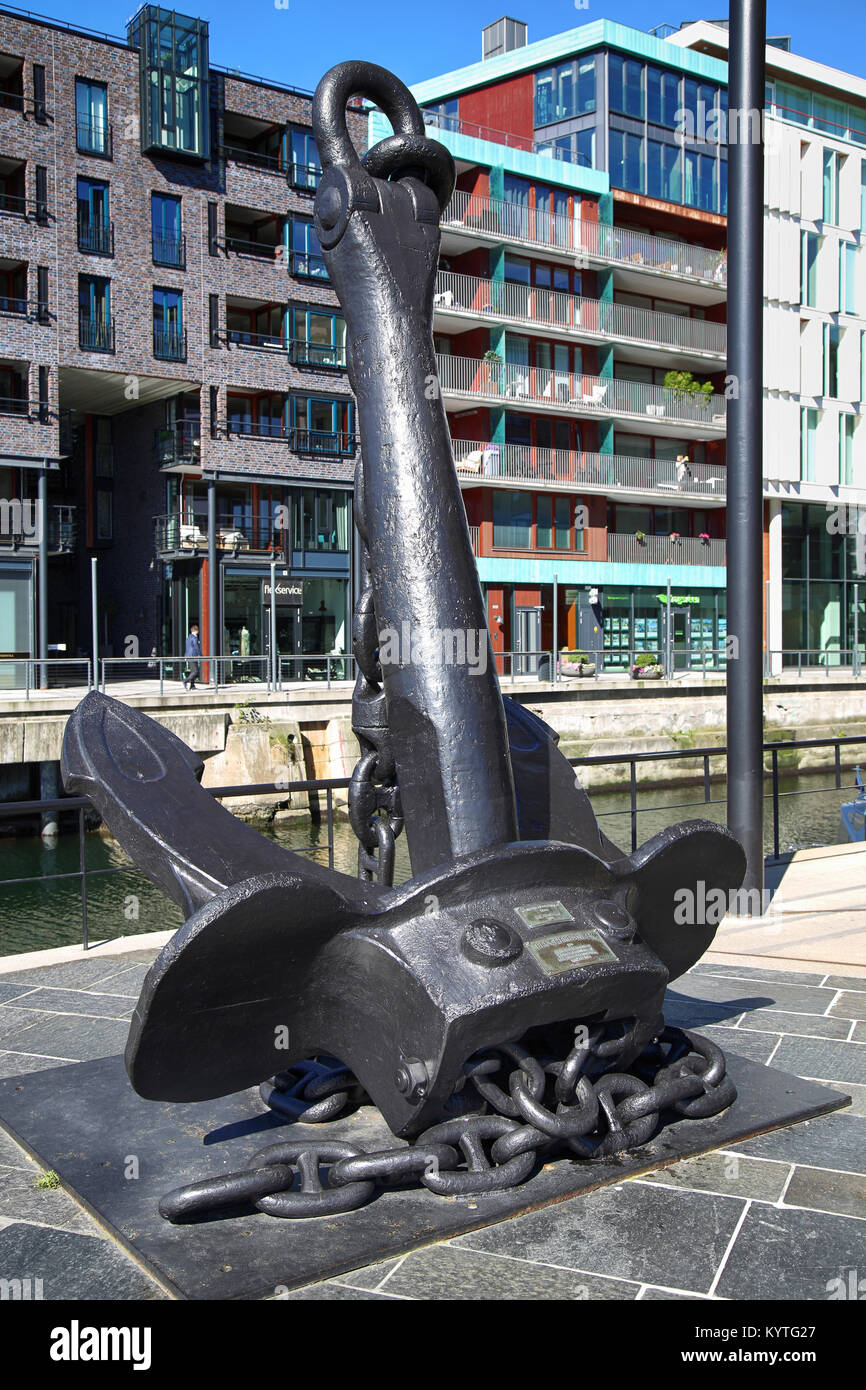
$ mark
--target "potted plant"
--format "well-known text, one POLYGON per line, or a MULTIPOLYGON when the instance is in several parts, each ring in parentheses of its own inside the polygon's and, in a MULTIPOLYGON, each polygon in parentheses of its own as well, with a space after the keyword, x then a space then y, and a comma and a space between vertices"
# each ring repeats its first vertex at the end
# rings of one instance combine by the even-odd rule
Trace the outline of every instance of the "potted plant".
POLYGON ((679 532, 673 531, 675 532, 670 533, 670 540, 673 545, 681 543, 681 536, 679 532))
POLYGON ((630 668, 630 674, 633 679, 641 680, 646 679, 661 679, 663 672, 663 667, 658 662, 655 653, 637 653, 635 662, 630 668))
POLYGON ((582 652, 569 652, 567 648, 561 648, 559 668, 561 674, 566 677, 585 677, 594 676, 596 668, 595 663, 590 661, 588 655, 582 652))
POLYGON ((710 539, 709 533, 704 532, 699 533, 699 539, 703 545, 709 545, 710 539))
POLYGON ((690 398, 698 405, 706 409, 709 405, 710 398, 714 392, 712 382, 706 381, 702 384, 698 382, 690 371, 671 370, 666 373, 664 379, 664 388, 672 393, 676 397, 683 400, 690 398))
POLYGON ((635 539, 639 545, 644 545, 646 541, 646 533, 642 530, 638 529, 635 533, 635 539))

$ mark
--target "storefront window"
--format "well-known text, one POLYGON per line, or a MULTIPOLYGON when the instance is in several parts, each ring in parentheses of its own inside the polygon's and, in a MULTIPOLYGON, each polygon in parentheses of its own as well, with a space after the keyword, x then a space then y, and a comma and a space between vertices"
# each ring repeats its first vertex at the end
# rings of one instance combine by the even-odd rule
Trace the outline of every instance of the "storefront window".
POLYGON ((332 551, 347 552, 349 548, 349 494, 340 490, 304 489, 294 495, 294 549, 300 551, 332 551))

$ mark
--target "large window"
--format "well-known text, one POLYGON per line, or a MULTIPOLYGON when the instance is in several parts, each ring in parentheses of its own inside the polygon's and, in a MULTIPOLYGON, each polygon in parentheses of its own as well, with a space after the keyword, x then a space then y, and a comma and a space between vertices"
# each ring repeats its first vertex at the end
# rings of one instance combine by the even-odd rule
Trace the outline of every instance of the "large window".
POLYGON ((837 152, 825 148, 823 155, 823 221, 838 227, 840 220, 839 195, 839 180, 840 158, 837 152))
POLYGON ((840 448, 839 461, 840 465, 839 474, 840 484, 850 486, 854 485, 854 436, 857 417, 852 414, 844 414, 839 416, 840 448))
POLYGON ((840 309, 843 313, 850 314, 856 313, 856 279, 857 247, 851 243, 840 243, 840 309))
POLYGON ((114 337, 111 313, 111 301, 110 280, 103 277, 79 275, 79 343, 82 350, 109 352, 114 351, 114 337))
POLYGON ((156 357, 164 360, 175 361, 186 360, 186 342, 183 327, 182 292, 176 289, 162 288, 153 288, 153 350, 156 357))
POLYGON ((816 473, 816 457, 817 453, 816 442, 819 412, 814 409, 801 407, 801 481, 815 481, 816 473))
POLYGON ((682 150, 677 146, 649 140, 647 144, 647 184, 646 191, 648 196, 671 202, 682 202, 682 150))
POLYGON ((295 188, 315 190, 321 177, 321 164, 316 144, 311 131, 292 129, 286 132, 286 139, 288 146, 288 157, 287 161, 291 183, 295 188))
POLYGON ((638 61, 628 59, 611 51, 608 62, 609 103, 610 110, 642 120, 644 116, 643 65, 638 61))
POLYGON ((78 177, 77 183, 77 229, 79 250, 98 255, 111 255, 113 251, 109 210, 109 186, 107 182, 78 177))
POLYGON ((346 364, 345 348, 346 338, 346 325, 342 315, 327 312, 323 309, 296 307, 294 311, 293 348, 293 359, 297 365, 311 367, 343 368, 346 364))
POLYGON ((596 108, 596 59, 593 53, 539 72, 535 76, 535 113, 534 122, 537 127, 593 112, 596 108))
POLYGON ((208 27, 206 22, 154 6, 145 6, 136 16, 129 29, 130 42, 140 51, 140 92, 142 116, 141 145, 143 151, 157 149, 202 159, 208 158, 210 122, 208 104, 208 27))
POLYGON ((312 222, 289 218, 286 224, 286 234, 289 239, 290 265, 292 275, 299 278, 328 280, 328 273, 321 252, 321 248, 312 222))
POLYGON ((353 454, 355 449, 353 404, 350 400, 298 395, 292 398, 291 403, 295 449, 300 453, 339 454, 353 454))
POLYGON ((110 136, 107 113, 107 88, 105 84, 79 78, 75 84, 76 110, 76 142, 79 152, 105 156, 110 154, 110 136))
POLYGON ((801 305, 815 308, 817 304, 817 265, 820 241, 816 234, 804 231, 801 234, 801 305))
POLYGON ((493 540, 494 547, 513 549, 530 549, 532 545, 532 494, 527 491, 506 492, 498 490, 494 492, 493 505, 494 525, 493 540))
POLYGON ((672 130, 677 129, 677 113, 680 107, 680 79, 677 74, 651 66, 647 66, 647 118, 652 123, 665 126, 672 130))
POLYGON ((645 182, 642 137, 611 128, 609 140, 610 150, 610 181, 613 186, 637 193, 645 193, 645 182))
POLYGON ((151 200, 152 244, 152 257, 155 264, 183 268, 185 263, 184 240, 182 234, 182 206, 180 197, 153 192, 151 200))
POLYGON ((824 324, 824 342, 823 383, 824 395, 834 399, 838 398, 838 374, 839 346, 841 338, 841 331, 837 324, 824 324))
POLYGON ((352 496, 347 492, 328 489, 303 488, 294 493, 294 530, 293 549, 300 551, 332 551, 347 552, 349 548, 350 520, 349 504, 352 496))

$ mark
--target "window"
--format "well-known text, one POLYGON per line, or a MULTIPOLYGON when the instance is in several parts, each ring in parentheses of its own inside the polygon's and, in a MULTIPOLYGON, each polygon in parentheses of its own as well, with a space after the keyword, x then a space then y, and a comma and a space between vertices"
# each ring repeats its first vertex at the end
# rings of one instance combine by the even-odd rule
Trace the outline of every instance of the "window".
POLYGON ((185 265, 185 241, 182 235, 182 202, 180 197, 153 192, 151 199, 152 257, 155 264, 183 269, 185 265))
POLYGON ((801 412, 801 481, 815 481, 816 449, 816 435, 818 423, 818 410, 802 407, 801 412))
POLYGON ((532 495, 527 491, 518 491, 510 492, 495 490, 493 501, 493 517, 494 525, 493 546, 512 549, 530 549, 532 544, 532 495))
POLYGON ((294 308, 293 360, 298 365, 314 368, 324 367, 341 368, 346 366, 345 350, 346 330, 345 321, 341 315, 312 309, 294 308))
POLYGON ((839 442, 840 446, 839 461, 839 478, 840 484, 851 486, 854 482, 854 474, 853 470, 854 458, 853 448, 854 444, 854 432, 857 418, 851 414, 845 414, 839 416, 839 442))
POLYGON ((816 307, 817 299, 817 264, 819 248, 819 239, 816 234, 803 231, 801 235, 801 305, 808 307, 816 307))
POLYGON ((77 206, 78 246, 80 251, 102 255, 113 255, 113 240, 109 212, 109 183, 79 177, 77 181, 77 206))
POLYGON ((6 54, 0 54, 0 108, 24 112, 23 80, 23 62, 21 58, 6 54))
POLYGON ((110 280, 103 277, 79 275, 79 343, 82 350, 108 352, 114 352, 114 333, 111 309, 110 280))
POLYGON ((143 152, 158 149, 201 159, 208 158, 210 120, 208 105, 208 27, 206 22, 149 5, 141 9, 128 29, 129 40, 140 52, 141 147, 143 152))
POLYGON ((324 454, 352 454, 355 450, 353 403, 348 400, 307 396, 295 396, 292 402, 294 430, 294 447, 298 452, 324 454))
POLYGON ((327 280, 328 274, 313 223, 296 219, 289 219, 285 227, 289 238, 290 268, 293 276, 303 278, 327 280))
POLYGON ((183 361, 186 357, 186 336, 183 329, 182 292, 176 289, 162 288, 153 288, 153 348, 154 356, 163 360, 174 361, 183 361))
POLYGON ((840 243, 840 311, 847 314, 856 314, 856 278, 857 250, 856 246, 850 243, 840 243))
POLYGON ((866 160, 861 159, 860 203, 860 228, 861 232, 866 232, 866 160))
POLYGON ((79 152, 106 157, 110 157, 111 151, 110 130, 107 117, 107 88, 104 84, 76 78, 75 90, 76 100, 76 142, 79 152))
POLYGON ((611 52, 608 65, 609 97, 610 110, 640 119, 644 118, 643 79, 643 64, 611 52))
POLYGON ((841 331, 836 324, 824 324, 824 333, 823 394, 834 399, 838 398, 838 368, 839 346, 841 338, 841 331))
POLYGON ((677 114, 680 104, 679 92, 680 82, 678 75, 652 66, 647 66, 647 119, 652 123, 666 126, 672 130, 677 129, 677 114))
POLYGON ((422 108, 425 125, 432 126, 436 128, 455 131, 459 131, 459 105, 458 98, 451 98, 422 108))
POLYGON ((682 151, 676 146, 649 140, 647 144, 647 192, 648 196, 675 203, 682 203, 682 151))
POLYGON ((596 108, 595 54, 590 54, 536 73, 535 82, 535 113, 534 122, 536 127, 593 112, 596 108))
POLYGON ((349 548, 349 493, 328 489, 303 488, 297 491, 294 497, 294 534, 293 549, 303 551, 334 551, 347 552, 349 548))
POLYGON ((316 143, 311 132, 294 129, 285 133, 288 144, 288 165, 291 184, 294 188, 316 190, 321 176, 321 165, 316 143))
POLYGON ((610 132, 610 181, 613 186, 640 193, 645 192, 644 175, 643 142, 641 137, 613 129, 610 132))
POLYGON ((686 149, 684 167, 684 201, 687 205, 715 212, 718 202, 718 190, 715 157, 700 154, 686 149))
POLYGON ((825 149, 823 155, 823 220, 835 226, 839 226, 839 173, 840 159, 838 154, 833 150, 825 149))

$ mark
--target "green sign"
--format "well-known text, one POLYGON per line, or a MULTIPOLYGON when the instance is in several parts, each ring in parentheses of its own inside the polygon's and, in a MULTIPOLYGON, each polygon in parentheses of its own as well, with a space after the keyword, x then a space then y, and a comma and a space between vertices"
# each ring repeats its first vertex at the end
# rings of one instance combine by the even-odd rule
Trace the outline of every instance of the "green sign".
MULTIPOLYGON (((687 595, 684 596, 672 595, 670 601, 672 605, 680 606, 700 604, 701 600, 699 596, 687 595)), ((666 604, 668 599, 666 594, 660 594, 656 596, 660 602, 666 604)))

